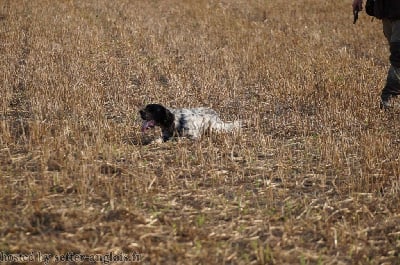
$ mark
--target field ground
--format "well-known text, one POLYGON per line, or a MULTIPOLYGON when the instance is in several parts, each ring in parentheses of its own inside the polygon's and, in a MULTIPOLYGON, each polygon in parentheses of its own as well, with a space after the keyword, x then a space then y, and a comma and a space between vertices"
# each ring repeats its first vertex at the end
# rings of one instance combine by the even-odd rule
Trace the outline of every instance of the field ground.
POLYGON ((52 263, 64 253, 95 254, 139 254, 140 264, 400 264, 400 160, 400 107, 386 113, 379 110, 378 100, 388 66, 388 47, 381 31, 380 21, 370 19, 363 11, 357 24, 352 24, 351 1, 186 0, 108 1, 0 0, 0 259, 19 253, 52 254, 52 263), (183 139, 160 144, 150 142, 160 131, 141 136, 138 109, 150 102, 158 102, 173 107, 211 106, 226 120, 242 119, 247 123, 240 133, 207 136, 198 141, 183 139))

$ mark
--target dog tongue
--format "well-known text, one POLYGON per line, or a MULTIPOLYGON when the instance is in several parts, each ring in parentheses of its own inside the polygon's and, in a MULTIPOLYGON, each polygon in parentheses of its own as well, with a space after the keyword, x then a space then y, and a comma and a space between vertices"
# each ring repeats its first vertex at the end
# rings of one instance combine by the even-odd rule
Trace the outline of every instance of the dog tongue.
POLYGON ((154 127, 155 123, 154 120, 149 120, 151 121, 143 121, 142 128, 142 132, 144 132, 148 129, 154 127))

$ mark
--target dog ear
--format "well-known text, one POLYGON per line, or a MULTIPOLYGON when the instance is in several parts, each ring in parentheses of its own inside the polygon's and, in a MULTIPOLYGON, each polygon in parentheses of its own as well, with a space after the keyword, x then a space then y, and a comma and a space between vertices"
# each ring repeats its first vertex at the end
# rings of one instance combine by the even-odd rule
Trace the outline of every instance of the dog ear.
POLYGON ((174 120, 174 115, 167 109, 165 109, 165 115, 164 124, 167 126, 169 126, 173 124, 174 120))

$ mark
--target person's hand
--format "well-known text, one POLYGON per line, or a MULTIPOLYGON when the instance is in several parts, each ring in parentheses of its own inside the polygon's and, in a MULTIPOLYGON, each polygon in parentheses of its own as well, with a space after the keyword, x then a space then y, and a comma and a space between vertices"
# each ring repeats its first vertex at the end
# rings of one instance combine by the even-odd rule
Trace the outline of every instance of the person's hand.
POLYGON ((353 5, 352 3, 353 10, 353 14, 356 11, 361 11, 362 9, 363 0, 353 0, 353 5))

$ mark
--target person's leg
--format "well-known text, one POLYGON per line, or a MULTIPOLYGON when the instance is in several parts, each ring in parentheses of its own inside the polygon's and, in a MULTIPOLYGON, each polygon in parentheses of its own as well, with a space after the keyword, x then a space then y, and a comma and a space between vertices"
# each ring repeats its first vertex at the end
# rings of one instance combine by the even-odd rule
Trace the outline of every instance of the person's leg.
POLYGON ((392 32, 390 40, 390 54, 391 52, 390 59, 391 64, 395 69, 397 74, 399 73, 398 71, 400 68, 400 20, 394 20, 390 23, 392 23, 392 32))
POLYGON ((389 44, 390 42, 390 41, 392 33, 392 24, 391 20, 387 19, 382 19, 383 29, 384 36, 385 36, 388 41, 389 44))
POLYGON ((389 69, 385 86, 382 91, 381 98, 381 108, 387 108, 391 106, 389 102, 391 97, 396 96, 400 94, 400 20, 392 20, 383 19, 383 29, 385 37, 388 39, 390 46, 390 61, 391 65, 389 69))

